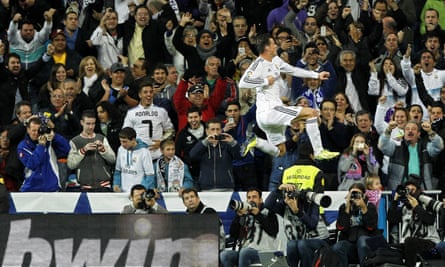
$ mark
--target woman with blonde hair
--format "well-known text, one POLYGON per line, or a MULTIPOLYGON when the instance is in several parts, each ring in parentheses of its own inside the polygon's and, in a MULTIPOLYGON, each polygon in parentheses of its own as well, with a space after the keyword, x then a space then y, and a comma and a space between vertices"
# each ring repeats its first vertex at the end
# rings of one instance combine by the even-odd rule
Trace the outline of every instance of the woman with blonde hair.
POLYGON ((105 76, 104 70, 98 61, 95 56, 87 56, 82 59, 79 65, 79 78, 80 86, 83 92, 88 96, 89 96, 93 103, 95 104, 108 100, 109 92, 107 93, 102 86, 101 83, 105 76))
POLYGON ((366 177, 367 177, 371 174, 378 173, 379 164, 375 157, 373 153, 372 147, 367 144, 366 136, 360 133, 354 135, 351 139, 350 145, 344 152, 341 156, 339 161, 338 168, 338 173, 339 185, 338 190, 348 190, 351 185, 358 182, 364 183, 366 177))

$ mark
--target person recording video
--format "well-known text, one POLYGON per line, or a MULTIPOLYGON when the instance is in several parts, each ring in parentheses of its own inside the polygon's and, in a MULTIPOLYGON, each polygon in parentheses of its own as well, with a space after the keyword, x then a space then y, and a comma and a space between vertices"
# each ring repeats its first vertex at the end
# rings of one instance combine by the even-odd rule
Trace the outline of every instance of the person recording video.
POLYGON ((340 257, 341 267, 347 267, 349 259, 354 257, 357 253, 359 258, 360 266, 364 266, 365 257, 369 254, 370 249, 367 245, 366 240, 379 234, 377 227, 377 223, 378 219, 376 207, 371 203, 369 202, 365 194, 366 190, 365 185, 359 182, 351 185, 345 198, 346 199, 345 203, 340 206, 336 227, 340 232, 339 240, 332 248, 336 254, 340 257))
POLYGON ((268 209, 283 217, 285 233, 288 239, 287 246, 287 262, 289 266, 306 266, 311 266, 314 256, 315 250, 323 246, 328 246, 327 239, 329 235, 326 225, 320 215, 320 203, 324 206, 329 206, 330 202, 325 199, 329 197, 322 194, 318 194, 313 192, 308 189, 304 190, 299 190, 295 184, 281 184, 277 190, 271 192, 266 200, 265 205, 268 209))
POLYGON ((436 224, 436 214, 444 204, 439 201, 437 201, 423 194, 421 188, 422 177, 411 173, 407 182, 398 186, 393 200, 388 211, 388 220, 391 226, 401 223, 401 230, 399 243, 402 247, 406 266, 411 267, 416 265, 417 254, 424 251, 429 251, 435 247, 440 241, 436 224))
POLYGON ((140 184, 132 185, 130 196, 131 203, 123 207, 121 214, 165 214, 169 212, 166 209, 160 205, 155 201, 155 191, 151 189, 147 190, 144 186, 140 184))
POLYGON ((276 250, 275 241, 278 231, 278 221, 276 215, 263 206, 262 192, 258 189, 254 188, 247 189, 247 202, 243 202, 235 200, 230 200, 230 208, 236 211, 236 215, 231 224, 230 229, 230 237, 236 241, 232 250, 225 250, 220 253, 221 262, 222 266, 226 267, 237 266, 242 267, 251 265, 261 263, 259 256, 258 251, 263 250, 276 250))

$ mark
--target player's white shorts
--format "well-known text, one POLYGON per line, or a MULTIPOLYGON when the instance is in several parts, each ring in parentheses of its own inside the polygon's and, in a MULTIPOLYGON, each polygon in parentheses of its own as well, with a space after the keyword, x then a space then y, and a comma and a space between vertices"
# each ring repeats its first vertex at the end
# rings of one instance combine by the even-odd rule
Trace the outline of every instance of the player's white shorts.
POLYGON ((269 110, 261 112, 257 112, 256 117, 258 125, 266 134, 268 141, 274 145, 278 145, 286 141, 285 133, 287 126, 289 126, 292 120, 296 118, 299 114, 303 107, 291 106, 275 106, 269 110))

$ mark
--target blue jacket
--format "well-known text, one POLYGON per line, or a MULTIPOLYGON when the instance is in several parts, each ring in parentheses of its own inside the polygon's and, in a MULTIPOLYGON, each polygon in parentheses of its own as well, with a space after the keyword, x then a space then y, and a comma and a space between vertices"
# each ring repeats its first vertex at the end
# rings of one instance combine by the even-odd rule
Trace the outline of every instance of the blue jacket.
POLYGON ((65 157, 68 155, 70 148, 68 141, 59 134, 56 134, 52 142, 47 142, 46 146, 40 145, 30 139, 29 135, 26 135, 24 140, 19 143, 17 150, 19 159, 25 167, 25 181, 19 190, 23 192, 54 192, 59 190, 60 188, 59 174, 55 172, 53 166, 57 166, 57 158, 65 157), (51 157, 49 147, 54 148, 55 156, 51 157))

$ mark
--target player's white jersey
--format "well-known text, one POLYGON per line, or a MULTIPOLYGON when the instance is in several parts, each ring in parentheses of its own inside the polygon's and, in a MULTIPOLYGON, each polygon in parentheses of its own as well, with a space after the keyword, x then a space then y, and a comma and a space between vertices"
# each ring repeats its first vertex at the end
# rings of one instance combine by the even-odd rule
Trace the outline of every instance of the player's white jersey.
MULTIPOLYGON (((141 104, 128 111, 124 121, 123 127, 131 127, 137 132, 137 137, 150 146, 152 144, 152 140, 161 140, 164 133, 168 131, 175 131, 173 126, 166 110, 153 104, 144 108, 141 104)), ((153 161, 161 156, 160 148, 155 150, 150 150, 153 161)))
POLYGON ((270 108, 283 105, 280 97, 283 96, 288 95, 288 88, 285 82, 281 77, 280 73, 285 73, 300 77, 314 78, 318 78, 318 73, 300 68, 292 66, 285 62, 280 57, 276 56, 270 62, 261 57, 258 57, 248 68, 240 80, 239 87, 242 88, 256 88, 257 93, 256 97, 257 111, 263 111, 270 110, 270 108), (271 85, 268 84, 267 76, 274 76, 275 82, 271 85))

